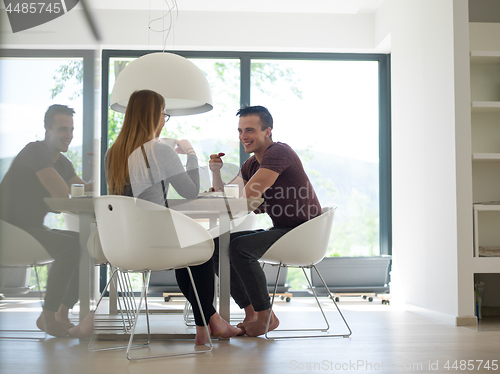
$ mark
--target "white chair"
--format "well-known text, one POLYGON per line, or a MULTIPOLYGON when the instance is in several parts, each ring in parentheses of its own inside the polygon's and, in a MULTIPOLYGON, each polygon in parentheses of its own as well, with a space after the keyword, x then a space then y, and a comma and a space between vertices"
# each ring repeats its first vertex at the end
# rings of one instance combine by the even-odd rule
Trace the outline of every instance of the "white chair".
MULTIPOLYGON (((209 349, 203 350, 194 350, 151 356, 146 356, 131 357, 130 352, 143 299, 145 300, 148 342, 142 346, 148 346, 151 340, 147 301, 147 291, 151 271, 171 269, 187 268, 196 296, 199 308, 202 309, 191 272, 189 266, 199 265, 209 260, 213 254, 214 246, 212 238, 205 228, 192 219, 180 213, 150 202, 125 196, 102 196, 95 198, 94 203, 97 225, 103 252, 109 263, 123 272, 138 272, 142 274, 143 286, 127 348, 126 355, 129 360, 175 356, 211 352, 213 345, 209 337, 209 349)), ((206 331, 209 336, 207 321, 203 318, 206 331)))
MULTIPOLYGON (((136 308, 135 300, 129 276, 117 271, 117 269, 110 265, 110 277, 94 310, 94 316, 96 316, 97 309, 105 293, 109 288, 112 283, 118 296, 117 301, 121 318, 117 319, 106 318, 102 319, 94 318, 94 329, 112 330, 117 329, 123 329, 126 333, 132 328, 134 315, 133 312, 136 308), (112 324, 103 325, 99 323, 104 321, 112 324), (117 326, 115 322, 122 322, 122 327, 117 326)), ((95 266, 107 266, 109 263, 103 252, 95 222, 92 226, 91 233, 87 242, 87 249, 90 255, 94 260, 95 266)), ((65 228, 70 231, 79 232, 79 219, 78 215, 71 213, 63 213, 65 228)), ((91 338, 89 345, 89 351, 94 351, 93 346, 94 342, 91 338)))
POLYGON ((317 337, 342 337, 346 338, 350 336, 352 332, 327 286, 320 274, 315 265, 323 259, 327 250, 335 211, 337 207, 325 207, 321 215, 302 224, 286 233, 272 245, 260 260, 262 263, 278 266, 278 270, 271 305, 271 313, 273 306, 281 267, 294 267, 301 268, 308 282, 323 316, 326 326, 323 328, 276 330, 269 332, 270 314, 268 320, 265 335, 266 339, 317 337), (324 334, 289 336, 285 335, 277 336, 273 333, 280 331, 292 331, 299 332, 316 331, 327 332, 330 327, 327 319, 305 269, 314 269, 322 281, 327 293, 332 300, 348 330, 348 333, 338 334, 324 334), (272 333, 273 336, 268 335, 272 333))
MULTIPOLYGON (((90 255, 94 260, 96 266, 110 266, 110 276, 108 281, 102 292, 100 297, 95 307, 94 316, 97 316, 96 312, 103 297, 106 291, 113 292, 110 288, 111 283, 117 296, 116 301, 118 305, 118 309, 121 318, 116 319, 106 318, 99 319, 94 317, 94 329, 106 330, 123 329, 125 333, 130 331, 133 325, 135 315, 134 312, 137 307, 130 278, 128 273, 119 272, 117 268, 110 264, 103 252, 97 227, 95 229, 89 237, 87 244, 87 248, 90 255), (117 326, 115 322, 122 322, 122 327, 117 326), (109 324, 103 325, 98 322, 112 322, 109 324)), ((89 351, 94 351, 93 346, 94 342, 91 338, 89 345, 89 351)))
MULTIPOLYGON (((2 220, 0 220, 0 266, 8 268, 30 267, 34 268, 41 302, 43 307, 42 293, 37 268, 39 266, 46 265, 54 261, 50 256, 42 245, 32 236, 27 232, 16 226, 2 220)), ((4 333, 43 333, 43 338, 46 334, 38 330, 0 330, 4 333)), ((15 337, 9 337, 9 338, 22 339, 40 339, 40 337, 15 337)), ((0 338, 7 338, 3 336, 0 338)))

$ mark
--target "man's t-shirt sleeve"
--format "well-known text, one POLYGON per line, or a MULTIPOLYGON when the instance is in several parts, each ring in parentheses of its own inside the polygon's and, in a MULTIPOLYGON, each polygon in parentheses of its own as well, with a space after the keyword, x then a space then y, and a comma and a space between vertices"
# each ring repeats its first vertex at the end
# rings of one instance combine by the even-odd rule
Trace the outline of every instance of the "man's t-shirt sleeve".
POLYGON ((54 163, 51 158, 48 149, 39 145, 35 143, 32 143, 27 146, 22 153, 22 159, 23 163, 35 173, 46 168, 50 167, 54 167, 54 163))
POLYGON ((61 154, 58 159, 56 163, 56 170, 66 182, 73 178, 76 174, 74 167, 70 160, 65 157, 65 156, 61 154))
POLYGON ((72 164, 64 155, 61 154, 54 165, 48 148, 40 144, 32 143, 26 147, 22 155, 22 162, 36 174, 38 172, 46 168, 52 167, 57 171, 64 181, 68 181, 74 177, 76 173, 72 164))
POLYGON ((287 150, 283 147, 278 145, 274 145, 267 149, 262 158, 260 164, 260 168, 268 169, 280 174, 287 168, 291 165, 291 157, 289 157, 287 150))

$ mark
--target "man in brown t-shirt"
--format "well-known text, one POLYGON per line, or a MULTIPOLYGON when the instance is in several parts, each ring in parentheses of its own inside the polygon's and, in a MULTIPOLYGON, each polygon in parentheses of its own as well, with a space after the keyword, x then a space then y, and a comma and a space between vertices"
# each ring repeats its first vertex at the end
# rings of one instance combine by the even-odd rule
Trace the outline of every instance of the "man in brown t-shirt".
POLYGON ((66 336, 69 329, 74 328, 68 317, 68 313, 78 300, 78 275, 80 252, 79 233, 65 230, 49 229, 42 224, 45 216, 50 210, 43 200, 47 197, 55 197, 68 198, 71 184, 84 184, 88 191, 92 184, 87 184, 76 175, 73 165, 62 153, 66 153, 73 138, 73 109, 63 105, 56 104, 49 107, 45 115, 45 137, 43 141, 30 142, 15 158, 0 184, 0 218, 24 230, 37 240, 54 260, 51 265, 47 280, 45 300, 42 313, 37 321, 37 326, 48 334, 58 337, 66 336))
MULTIPOLYGON (((258 261, 270 247, 276 241, 290 230, 307 221, 321 214, 321 206, 298 156, 287 144, 272 141, 273 119, 268 110, 260 106, 241 108, 236 115, 240 116, 238 129, 240 142, 244 145, 246 153, 255 153, 242 165, 239 175, 229 183, 240 185, 241 195, 247 198, 264 198, 264 203, 258 208, 257 213, 267 213, 273 221, 273 227, 267 230, 256 230, 231 233, 230 240, 231 280, 231 294, 238 305, 245 310, 245 320, 238 326, 250 336, 256 336, 264 334, 270 310, 270 302, 265 275, 258 261)), ((210 167, 213 173, 214 190, 223 188, 220 170, 223 164, 219 153, 210 156, 210 167)), ((272 313, 269 330, 277 329, 280 320, 272 313)), ((214 258, 218 264, 218 240, 215 239, 216 249, 214 258)))

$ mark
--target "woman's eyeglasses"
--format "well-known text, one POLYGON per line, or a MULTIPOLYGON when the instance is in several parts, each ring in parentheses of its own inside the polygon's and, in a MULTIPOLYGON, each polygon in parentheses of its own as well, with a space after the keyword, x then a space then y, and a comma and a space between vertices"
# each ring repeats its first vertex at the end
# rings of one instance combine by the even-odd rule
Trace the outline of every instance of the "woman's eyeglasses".
POLYGON ((161 114, 163 114, 165 122, 166 123, 169 121, 170 117, 171 116, 164 112, 161 114))

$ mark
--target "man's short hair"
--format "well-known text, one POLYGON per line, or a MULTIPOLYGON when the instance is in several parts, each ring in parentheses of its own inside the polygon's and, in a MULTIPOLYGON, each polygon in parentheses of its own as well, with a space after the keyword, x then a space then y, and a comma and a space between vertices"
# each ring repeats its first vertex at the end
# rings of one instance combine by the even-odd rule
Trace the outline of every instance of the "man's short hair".
POLYGON ((44 119, 44 125, 45 129, 51 129, 53 125, 53 121, 55 116, 59 114, 71 116, 75 113, 74 109, 67 106, 58 104, 54 104, 49 107, 45 114, 44 119))
POLYGON ((251 115, 255 115, 259 116, 261 123, 261 130, 265 130, 269 128, 273 129, 273 119, 268 109, 262 106, 246 106, 240 109, 239 109, 236 115, 240 117, 251 115))

